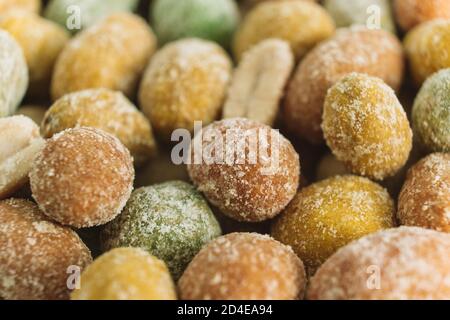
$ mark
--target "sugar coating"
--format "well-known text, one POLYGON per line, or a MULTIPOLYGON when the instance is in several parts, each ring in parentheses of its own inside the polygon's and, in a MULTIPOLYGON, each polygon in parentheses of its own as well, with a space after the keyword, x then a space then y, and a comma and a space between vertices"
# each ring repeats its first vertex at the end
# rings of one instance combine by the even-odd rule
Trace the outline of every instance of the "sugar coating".
POLYGON ((0 161, 4 161, 18 152, 25 147, 28 146, 31 141, 39 137, 39 128, 32 120, 24 116, 10 116, 12 117, 0 118, 1 139, 0 142, 0 161))
POLYGON ((389 0, 325 0, 324 5, 327 10, 333 18, 337 27, 348 27, 355 24, 373 28, 382 28, 388 31, 395 33, 395 24, 391 8, 391 4, 389 0), (377 19, 370 19, 374 17, 380 13, 380 26, 375 25, 377 19))
POLYGON ((49 138, 55 134, 68 128, 85 127, 95 127, 116 136, 130 151, 137 165, 143 164, 155 153, 156 145, 152 132, 151 126, 149 122, 141 112, 120 92, 107 89, 88 89, 65 95, 54 103, 47 112, 42 122, 41 130, 44 137, 49 138))
POLYGON ((0 14, 6 13, 7 11, 14 10, 22 10, 37 13, 40 11, 41 5, 41 0, 0 0, 0 14))
POLYGON ((16 199, 0 201, 0 264, 0 297, 4 299, 68 299, 70 291, 67 286, 67 281, 70 274, 66 273, 70 266, 79 267, 81 272, 92 260, 90 252, 73 230, 51 222, 38 208, 35 204, 29 201, 16 199))
POLYGON ((382 30, 371 30, 357 26, 349 28, 340 29, 334 37, 316 46, 304 59, 298 67, 288 87, 283 110, 283 119, 289 130, 297 136, 315 144, 324 142, 321 127, 323 107, 328 89, 345 75, 352 72, 360 72, 381 78, 395 90, 399 89, 402 82, 404 66, 404 60, 402 47, 398 39, 389 32, 382 30))
POLYGON ((425 1, 419 0, 394 0, 393 4, 398 24, 405 32, 420 24, 432 20, 441 18, 442 19, 446 19, 450 18, 450 3, 446 0, 429 0, 425 1))
POLYGON ((95 88, 108 88, 114 90, 121 91, 130 98, 134 98, 139 80, 148 62, 156 47, 156 38, 146 22, 138 16, 126 13, 118 13, 109 16, 75 36, 66 46, 57 60, 52 80, 51 91, 54 101, 68 93, 95 88))
POLYGON ((290 46, 298 60, 304 56, 313 46, 331 36, 335 30, 335 26, 333 20, 323 7, 313 2, 303 1, 271 1, 260 3, 251 11, 245 16, 234 38, 233 51, 237 59, 240 60, 244 52, 256 44, 265 39, 272 38, 279 38, 289 42, 290 46))
POLYGON ((139 97, 140 105, 143 111, 151 121, 156 133, 169 142, 172 133, 175 129, 182 128, 193 130, 194 121, 202 121, 203 126, 209 124, 218 117, 226 94, 226 90, 231 77, 232 64, 225 51, 219 46, 213 42, 197 39, 184 39, 168 44, 158 51, 152 59, 144 75, 140 88, 139 97))
POLYGON ((28 182, 28 175, 32 166, 33 160, 43 147, 45 143, 39 134, 39 127, 30 118, 23 116, 13 116, 0 119, 0 199, 4 199, 8 197, 23 186, 28 182))
POLYGON ((428 299, 432 300, 441 299, 448 300, 450 296, 450 256, 448 252, 450 245, 450 235, 426 229, 411 227, 403 227, 379 232, 356 241, 338 251, 322 266, 311 280, 308 290, 308 298, 314 300, 367 300, 421 300, 428 299))
POLYGON ((399 197, 397 214, 400 221, 403 225, 422 227, 450 233, 450 154, 446 153, 434 153, 423 159, 409 170, 408 175, 399 197))
POLYGON ((430 76, 441 69, 450 68, 450 20, 438 19, 423 23, 410 31, 406 36, 404 42, 405 49, 409 62, 410 69, 415 85, 419 87, 430 76))
POLYGON ((216 239, 202 249, 190 264, 180 280, 178 288, 181 299, 190 300, 291 300, 303 298, 306 282, 306 277, 302 261, 294 253, 291 248, 280 243, 267 236, 254 233, 233 233, 216 239))
POLYGON ((177 0, 156 0, 151 8, 151 20, 159 41, 163 44, 183 38, 188 38, 192 37, 215 41, 227 48, 230 46, 231 39, 239 22, 239 12, 235 0, 185 0, 181 1, 177 0))
POLYGON ((46 215, 62 224, 78 228, 89 227, 105 224, 115 218, 122 210, 130 196, 133 187, 134 171, 132 160, 129 152, 117 138, 103 131, 93 128, 81 127, 83 128, 68 129, 57 134, 47 141, 45 146, 34 161, 30 176, 30 182, 33 197, 46 215))
POLYGON ((110 251, 97 258, 94 262, 85 269, 81 276, 79 289, 73 291, 71 295, 71 300, 176 300, 175 286, 171 278, 168 270, 164 262, 149 254, 144 250, 137 248, 118 248, 110 251))
POLYGON ((58 56, 69 39, 67 32, 59 26, 32 13, 25 11, 12 11, 0 18, 0 27, 9 32, 19 44, 23 50, 29 71, 30 82, 27 94, 34 98, 46 98, 49 94, 48 90, 50 83, 54 65, 58 56))
POLYGON ((290 142, 277 131, 255 121, 242 118, 236 118, 218 121, 203 129, 203 135, 197 134, 191 145, 191 151, 194 157, 188 167, 188 172, 191 179, 198 188, 212 204, 218 207, 224 214, 238 221, 257 222, 267 220, 276 216, 284 209, 294 196, 298 188, 300 176, 300 169, 299 156, 290 142), (214 154, 210 162, 207 157, 211 150, 221 150, 222 156, 214 154), (203 159, 200 163, 194 160, 202 152, 203 159), (219 139, 209 139, 217 133, 221 134, 219 139))
POLYGON ((422 147, 428 151, 439 152, 450 152, 450 69, 444 69, 429 77, 424 84, 418 94, 415 100, 412 112, 412 118, 413 128, 415 135, 422 147))
POLYGON ((45 8, 44 15, 47 19, 54 21, 69 31, 74 33, 91 26, 109 15, 120 12, 130 12, 135 10, 138 6, 139 0, 68 0, 50 0, 45 8), (80 21, 74 20, 72 16, 76 13, 80 13, 80 21), (71 24, 79 21, 79 25, 73 25, 71 24))
POLYGON ((284 94, 284 89, 294 67, 294 57, 289 44, 285 41, 278 39, 268 39, 262 41, 244 53, 243 57, 237 68, 234 72, 223 109, 223 118, 245 117, 269 125, 273 125, 278 114, 280 102, 284 94))
POLYGON ((314 184, 301 190, 287 208, 273 224, 271 234, 277 240, 292 247, 294 251, 304 263, 309 275, 313 275, 317 268, 339 249, 352 241, 374 232, 393 227, 395 209, 393 201, 386 190, 377 184, 365 178, 350 175, 333 177, 314 184))
POLYGON ((409 157, 412 146, 412 134, 406 114, 392 89, 380 79, 363 74, 351 73, 340 80, 329 90, 325 101, 322 127, 326 141, 335 156, 347 166, 353 173, 379 180, 392 176, 404 166, 409 157))
POLYGON ((22 49, 13 37, 7 31, 0 30, 0 118, 3 117, 14 114, 26 92, 28 85, 28 70, 25 58, 22 49))
POLYGON ((178 279, 188 264, 204 245, 221 234, 221 229, 206 201, 190 184, 179 181, 170 181, 162 184, 140 188, 134 191, 123 212, 118 218, 106 226, 102 235, 102 244, 105 249, 130 246, 142 248, 166 263, 174 279, 178 279))

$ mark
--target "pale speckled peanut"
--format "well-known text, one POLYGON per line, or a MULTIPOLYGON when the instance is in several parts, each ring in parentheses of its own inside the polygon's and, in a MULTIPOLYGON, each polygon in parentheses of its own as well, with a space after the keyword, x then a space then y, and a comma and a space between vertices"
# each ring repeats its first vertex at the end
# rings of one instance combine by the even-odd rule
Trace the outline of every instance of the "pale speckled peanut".
POLYGON ((30 119, 24 116, 14 116, 0 119, 0 200, 9 196, 15 191, 25 184, 28 180, 28 174, 31 168, 32 161, 44 145, 44 141, 39 134, 39 127, 30 119))

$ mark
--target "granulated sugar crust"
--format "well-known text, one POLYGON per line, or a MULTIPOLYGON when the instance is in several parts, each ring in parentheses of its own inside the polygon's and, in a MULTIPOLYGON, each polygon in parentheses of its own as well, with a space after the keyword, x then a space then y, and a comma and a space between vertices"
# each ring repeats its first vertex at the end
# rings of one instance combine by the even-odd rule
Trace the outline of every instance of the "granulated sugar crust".
POLYGON ((68 267, 73 266, 79 267, 81 272, 92 260, 89 249, 85 246, 76 233, 70 229, 50 221, 38 208, 35 204, 29 201, 16 199, 0 201, 0 298, 7 299, 68 299, 70 291, 67 286, 67 279, 71 275, 67 273, 68 267))
POLYGON ((220 208, 223 213, 239 221, 249 221, 253 222, 262 221, 272 218, 281 212, 291 200, 297 191, 300 177, 300 168, 299 157, 290 142, 280 134, 269 127, 248 119, 236 118, 219 121, 203 129, 203 146, 199 142, 202 136, 197 135, 192 144, 192 152, 198 152, 197 148, 203 148, 203 154, 211 153, 211 149, 217 144, 224 153, 227 148, 235 147, 239 143, 245 143, 246 148, 235 148, 234 153, 227 153, 223 158, 223 163, 214 160, 210 165, 204 161, 200 164, 192 163, 188 165, 188 172, 192 181, 211 203, 220 208), (257 155, 255 164, 251 162, 249 142, 254 129, 261 129, 262 133, 254 137, 259 150, 253 150, 257 155), (208 142, 207 138, 211 132, 220 132, 220 139, 208 142), (274 150, 278 151, 278 161, 272 161, 276 158, 274 150), (241 164, 237 159, 245 159, 241 164), (229 155, 232 158, 226 159, 229 155))
POLYGON ((179 282, 179 293, 181 299, 202 299, 209 300, 213 299, 238 300, 283 300, 302 299, 306 282, 306 278, 302 262, 293 252, 291 248, 280 243, 267 236, 253 233, 234 233, 216 239, 200 251, 183 275, 179 282))
POLYGON ((402 227, 373 234, 354 242, 340 250, 325 263, 311 280, 307 295, 309 299, 341 300, 350 299, 396 300, 425 299, 450 299, 450 235, 430 230, 413 227, 402 227))
POLYGON ((57 134, 47 141, 46 145, 34 162, 33 168, 30 174, 30 181, 33 197, 43 212, 60 223, 79 228, 100 225, 110 221, 120 213, 129 197, 133 188, 134 170, 132 159, 128 151, 118 139, 107 133, 93 128, 76 128, 66 130, 57 134))

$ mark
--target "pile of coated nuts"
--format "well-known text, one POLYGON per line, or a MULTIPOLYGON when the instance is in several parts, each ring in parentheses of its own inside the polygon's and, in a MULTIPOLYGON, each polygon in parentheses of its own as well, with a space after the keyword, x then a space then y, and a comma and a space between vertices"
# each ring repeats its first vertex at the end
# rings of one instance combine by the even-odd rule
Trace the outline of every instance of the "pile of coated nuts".
POLYGON ((435 0, 140 0, 0 0, 0 299, 144 300, 148 299, 225 300, 364 299, 450 299, 450 1, 435 0))

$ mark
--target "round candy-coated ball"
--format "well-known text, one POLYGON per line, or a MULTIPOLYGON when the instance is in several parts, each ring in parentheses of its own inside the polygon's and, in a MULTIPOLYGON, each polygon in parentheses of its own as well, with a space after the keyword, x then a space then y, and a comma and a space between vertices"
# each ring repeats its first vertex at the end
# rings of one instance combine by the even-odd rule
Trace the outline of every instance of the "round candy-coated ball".
POLYGON ((44 147, 35 159, 30 175, 30 181, 33 197, 43 212, 48 216, 62 224, 78 228, 91 227, 104 224, 115 218, 122 210, 132 191, 134 176, 134 169, 131 156, 128 150, 117 138, 101 130, 85 127, 68 129, 57 134, 47 141, 44 147))
POLYGON ((411 74, 416 86, 421 86, 426 79, 434 73, 442 69, 450 68, 450 20, 443 20, 439 19, 423 23, 411 30, 406 36, 404 41, 404 45, 410 68, 411 74))
POLYGON ((51 92, 53 100, 57 100, 64 95, 69 93, 87 89, 104 88, 121 91, 130 98, 134 98, 140 78, 148 62, 156 47, 156 38, 147 23, 141 18, 135 15, 127 13, 116 13, 105 18, 75 36, 64 48, 56 62, 52 79, 51 92))
POLYGON ((408 159, 412 146, 412 132, 405 112, 392 89, 380 79, 363 74, 353 73, 346 76, 339 81, 329 90, 325 101, 322 128, 328 145, 339 160, 343 162, 353 173, 380 180, 395 174, 404 166, 408 159))
POLYGON ((60 53, 63 49, 69 39, 68 33, 58 25, 35 14, 25 11, 13 11, 0 17, 0 27, 11 33, 23 50, 29 71, 30 83, 27 96, 36 99, 46 99, 49 95, 49 88, 54 65, 60 53))
POLYGON ((415 135, 421 146, 428 151, 437 152, 450 152, 450 69, 445 69, 440 71, 428 78, 420 90, 415 100, 412 112, 413 128, 415 135))
POLYGON ((95 127, 116 136, 129 150, 134 159, 136 165, 142 164, 152 156, 155 151, 156 146, 151 129, 150 123, 142 113, 120 92, 107 89, 89 89, 68 94, 57 100, 50 108, 47 112, 41 126, 41 131, 44 137, 50 138, 55 134, 69 128, 82 127, 95 127))
POLYGON ((140 106, 151 122, 156 134, 160 136, 162 140, 169 141, 174 130, 183 128, 193 131, 195 121, 202 121, 202 125, 207 125, 219 116, 231 76, 232 64, 226 52, 218 45, 213 42, 204 40, 191 38, 179 40, 168 44, 158 51, 151 60, 140 84, 139 95, 140 106))
POLYGON ((306 276, 302 262, 294 253, 291 248, 280 243, 267 236, 253 233, 232 233, 214 240, 199 252, 189 265, 179 282, 179 290, 181 299, 247 300, 290 300, 303 298, 306 281, 306 276))
POLYGON ((287 208, 274 223, 272 230, 272 236, 284 244, 290 245, 305 264, 309 274, 313 274, 318 267, 340 248, 357 239, 374 232, 384 229, 393 227, 394 213, 394 203, 387 191, 377 184, 365 178, 353 176, 337 176, 312 185, 301 190, 287 208))
POLYGON ((267 1, 258 5, 245 16, 234 38, 233 49, 236 59, 240 60, 244 52, 263 40, 270 38, 279 38, 288 42, 295 55, 298 60, 304 56, 311 48, 321 41, 331 36, 335 30, 335 26, 332 18, 323 7, 315 3, 306 1, 267 1))
POLYGON ((0 202, 0 298, 5 299, 52 299, 68 299, 70 291, 68 284, 74 285, 76 279, 70 276, 82 271, 92 260, 91 254, 89 250, 74 231, 51 221, 40 211, 36 204, 26 200, 10 199, 0 202))
POLYGON ((450 233, 450 153, 434 153, 421 160, 409 170, 406 180, 399 197, 397 214, 400 221, 403 225, 422 227, 450 233))
POLYGON ((162 44, 183 38, 195 37, 217 42, 227 48, 230 44, 231 38, 239 22, 239 13, 235 0, 156 0, 151 9, 151 19, 159 41, 162 44))
POLYGON ((402 82, 404 66, 403 50, 400 42, 394 35, 384 30, 372 30, 358 26, 349 28, 339 29, 332 38, 319 44, 301 61, 288 86, 283 112, 283 119, 288 129, 299 137, 313 143, 318 144, 323 142, 323 135, 321 129, 322 116, 324 102, 328 89, 348 73, 355 72, 365 73, 382 79, 395 90, 399 89, 402 82))
POLYGON ((191 179, 198 188, 212 204, 218 207, 224 214, 238 221, 253 222, 260 222, 273 218, 283 210, 296 194, 300 177, 300 169, 299 156, 290 142, 277 131, 268 126, 255 121, 242 118, 233 118, 216 122, 203 129, 203 134, 197 134, 191 144, 192 161, 188 164, 188 172, 191 179), (210 150, 224 150, 214 153, 210 150))
POLYGON ((97 258, 81 275, 80 282, 80 288, 74 291, 71 295, 71 300, 172 300, 176 299, 175 286, 171 278, 165 263, 141 249, 137 248, 118 248, 110 251, 97 258))
POLYGON ((307 298, 311 300, 430 300, 440 299, 448 300, 450 296, 450 268, 450 257, 449 253, 450 241, 450 235, 426 229, 411 227, 402 227, 379 232, 356 241, 338 251, 322 266, 311 280, 308 290, 307 298))
POLYGON ((107 225, 102 236, 104 249, 125 246, 138 247, 143 248, 152 254, 166 262, 174 278, 177 280, 187 265, 202 247, 211 240, 221 234, 221 229, 206 201, 190 184, 179 181, 174 181, 135 190, 122 213, 118 218, 107 225))
POLYGON ((424 22, 437 19, 446 19, 450 18, 450 2, 447 0, 394 0, 393 4, 398 24, 405 32, 424 22))

